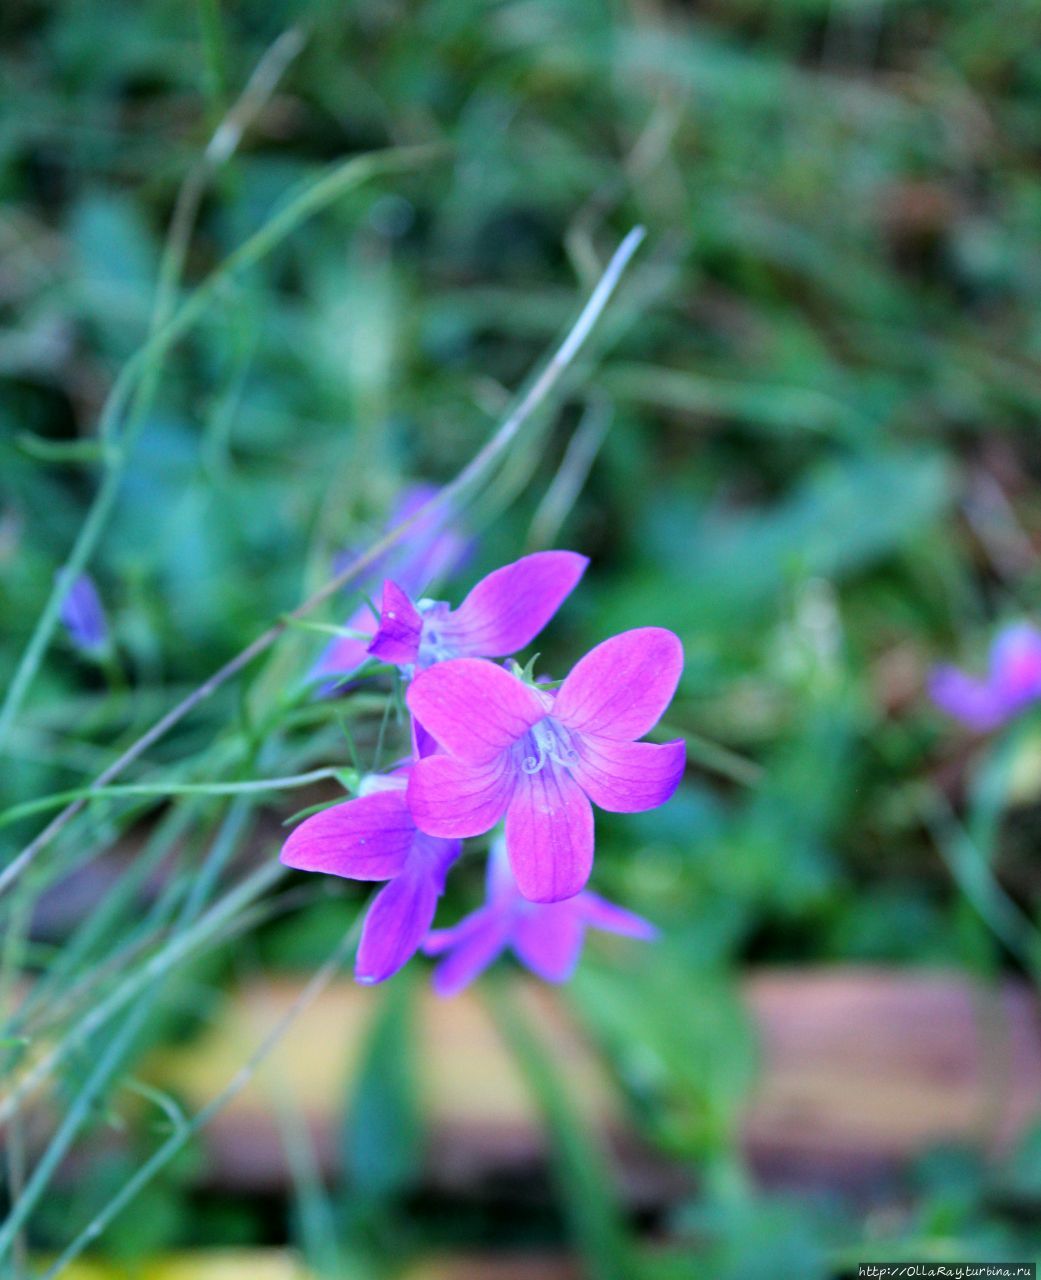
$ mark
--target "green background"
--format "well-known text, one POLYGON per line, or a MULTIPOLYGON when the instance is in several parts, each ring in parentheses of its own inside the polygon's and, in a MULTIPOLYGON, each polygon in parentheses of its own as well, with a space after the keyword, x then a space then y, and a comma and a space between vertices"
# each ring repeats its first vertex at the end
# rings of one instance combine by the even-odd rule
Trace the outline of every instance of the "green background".
MULTIPOLYGON (((479 574, 540 546, 569 546, 592 557, 587 578, 537 645, 555 675, 602 637, 641 624, 674 628, 688 656, 668 725, 690 735, 692 767, 680 793, 663 811, 598 819, 597 887, 662 924, 666 939, 653 952, 592 955, 570 991, 646 1134, 701 1176, 703 1192, 660 1224, 666 1236, 701 1240, 690 1264, 714 1276, 838 1274, 866 1226, 853 1205, 756 1189, 735 1138, 756 1055, 734 982, 749 964, 953 965, 989 982, 1036 964, 1037 743, 1028 720, 979 747, 927 705, 928 667, 943 658, 980 667, 997 624, 1030 614, 1038 589, 1041 368, 1041 12, 1034 3, 783 0, 462 3, 22 3, 0 16, 0 670, 8 683, 107 470, 123 474, 90 564, 114 629, 107 661, 85 660, 56 632, 7 740, 0 795, 11 806, 83 786, 160 714, 326 578, 338 552, 370 542, 405 484, 446 481, 472 457, 570 320, 621 237, 638 222, 648 237, 564 394, 538 415, 460 519, 479 539, 471 565, 444 590, 454 601, 479 574), (355 153, 419 145, 428 151, 347 190, 209 295, 193 329, 156 360, 106 443, 97 426, 115 378, 149 336, 165 245, 174 307, 306 188, 355 153), (205 168, 206 145, 271 44, 291 27, 284 74, 261 87, 237 153, 205 168), (186 178, 200 194, 181 263, 170 257, 170 222, 186 178)), ((217 830, 228 843, 222 882, 276 855, 281 820, 329 790, 235 806, 218 794, 171 802, 128 796, 90 805, 4 903, 5 973, 52 974, 52 995, 90 978, 92 1000, 114 980, 104 963, 137 935, 140 899, 115 890, 168 822, 183 824, 170 876, 186 893, 217 830), (83 933, 99 902, 111 902, 109 922, 83 933)), ((158 745, 124 781, 215 784, 374 761, 380 720, 363 696, 314 705, 300 682, 323 637, 298 628, 158 745)), ((91 1175, 61 1185, 30 1220, 30 1244, 59 1250, 155 1145, 155 1133, 134 1130, 129 1155, 104 1157, 105 1097, 144 1049, 186 1034, 209 1016, 238 965, 311 970, 327 952, 361 897, 300 879, 286 908, 249 923, 247 959, 221 948, 177 974, 92 1107, 81 1143, 91 1175)), ((378 1066, 408 1058, 407 1001, 388 999, 386 1043, 375 1037, 373 1071, 343 1105, 369 1194, 308 1191, 281 1210, 274 1238, 392 1268, 446 1233, 409 1209, 412 1073, 378 1066), (332 1237, 308 1228, 319 1201, 332 1237)), ((1041 1159, 1030 1135, 1008 1163, 987 1168, 974 1153, 940 1153, 909 1173, 894 1241, 948 1240, 955 1256, 1034 1253, 1041 1159)), ((190 1155, 169 1166, 101 1243, 124 1256, 203 1241, 269 1240, 264 1211, 230 1200, 193 1212, 190 1155)), ((577 1238, 596 1274, 608 1274, 615 1224, 595 1178, 572 1151, 559 1221, 456 1215, 448 1243, 577 1238)), ((453 876, 446 918, 473 906, 481 890, 479 866, 453 876)), ((0 827, 6 859, 39 829, 38 814, 0 827)), ((72 1100, 87 1067, 72 1057, 58 1085, 72 1100)), ((320 620, 341 622, 358 598, 347 593, 320 620)))

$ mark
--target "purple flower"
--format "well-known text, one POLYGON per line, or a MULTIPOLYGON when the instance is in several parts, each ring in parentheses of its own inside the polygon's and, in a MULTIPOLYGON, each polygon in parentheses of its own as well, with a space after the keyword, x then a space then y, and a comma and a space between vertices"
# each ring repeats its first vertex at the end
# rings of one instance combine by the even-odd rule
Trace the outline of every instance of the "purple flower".
POLYGON ((448 870, 460 853, 460 840, 434 838, 419 831, 409 813, 405 795, 407 769, 390 775, 368 779, 361 796, 313 814, 291 833, 281 852, 281 862, 296 869, 328 873, 362 881, 388 881, 368 910, 356 958, 355 975, 357 982, 368 984, 380 982, 395 974, 417 951, 432 922, 448 870))
POLYGON ((104 650, 108 643, 108 629, 106 617, 95 585, 90 576, 84 573, 76 578, 67 592, 61 605, 60 618, 73 645, 85 653, 96 656, 104 650))
POLYGON ((649 941, 657 937, 657 928, 642 918, 586 890, 562 902, 542 904, 529 901, 519 892, 506 858, 501 839, 493 847, 488 864, 486 904, 451 929, 431 931, 422 948, 425 954, 444 956, 435 971, 433 985, 439 996, 456 995, 508 948, 527 969, 548 982, 566 982, 575 972, 587 927, 649 941))
POLYGON ((1041 699, 1041 631, 1026 622, 1003 628, 991 647, 988 673, 984 679, 978 679, 951 665, 940 666, 932 673, 929 684, 930 695, 938 707, 977 731, 988 731, 1001 725, 1032 703, 1041 699))
MULTIPOLYGON (((374 590, 381 577, 393 573, 406 590, 418 594, 430 583, 446 575, 464 559, 470 547, 469 541, 453 526, 443 524, 444 516, 426 517, 414 525, 403 542, 376 561, 358 587, 362 592, 374 590)), ((309 674, 311 679, 326 680, 330 677, 348 675, 368 659, 368 639, 376 632, 377 622, 371 608, 363 602, 345 623, 345 629, 361 635, 337 637, 326 646, 309 674)), ((438 489, 429 485, 415 485, 407 488, 392 508, 386 527, 391 529, 408 519, 436 495, 438 489)), ((338 569, 343 568, 354 556, 347 555, 338 558, 338 569)))
POLYGON ((655 807, 670 799, 683 773, 685 753, 681 740, 659 745, 635 741, 655 726, 671 699, 681 674, 683 655, 679 639, 667 630, 650 627, 632 630, 601 643, 580 660, 553 696, 488 661, 466 657, 440 663, 416 675, 406 695, 410 710, 445 751, 415 763, 408 784, 408 804, 419 829, 438 837, 467 837, 488 831, 505 816, 507 853, 522 896, 535 902, 554 902, 572 897, 584 887, 591 870, 594 844, 592 802, 610 812, 635 812, 655 807))
POLYGON ((528 555, 495 571, 478 582, 455 611, 446 602, 423 600, 416 605, 398 582, 385 582, 380 624, 367 652, 392 664, 420 669, 457 657, 504 657, 522 650, 545 627, 578 582, 589 562, 587 558, 570 551, 547 551, 528 555))

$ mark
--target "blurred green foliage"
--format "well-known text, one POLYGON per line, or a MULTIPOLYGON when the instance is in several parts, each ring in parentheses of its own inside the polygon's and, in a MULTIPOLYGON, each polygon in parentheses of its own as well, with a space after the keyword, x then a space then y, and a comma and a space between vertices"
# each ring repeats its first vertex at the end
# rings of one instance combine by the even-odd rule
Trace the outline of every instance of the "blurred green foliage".
MULTIPOLYGON (((326 577, 338 551, 370 540, 403 483, 446 479, 471 458, 629 226, 644 223, 649 240, 559 412, 542 417, 466 516, 480 544, 454 595, 479 573, 546 543, 588 552, 593 570, 539 645, 554 674, 607 633, 653 622, 682 634, 688 666, 669 720, 702 762, 668 808, 636 817, 598 816, 598 885, 663 924, 668 942, 632 964, 592 953, 570 996, 649 1135, 706 1174, 712 1194, 677 1224, 709 1243, 696 1265, 712 1276, 821 1275, 854 1229, 814 1205, 760 1200, 743 1186, 736 1122, 755 1070, 755 1049, 732 980, 745 961, 956 963, 987 975, 1024 959, 1014 937, 993 938, 992 868, 1027 914, 1037 899, 1035 785, 1003 819, 1014 761, 985 757, 997 789, 969 806, 984 878, 958 890, 940 857, 922 800, 939 790, 960 810, 968 751, 923 701, 924 673, 939 654, 978 660, 993 622, 1036 605, 1041 528, 1041 270, 1036 249, 1041 215, 1041 12, 1027 0, 633 2, 522 0, 271 0, 263 5, 13 0, 0 15, 0 662, 6 685, 99 485, 98 415, 117 372, 146 339, 176 195, 266 50, 290 27, 301 43, 228 160, 209 175, 187 251, 181 292, 191 290, 328 165, 371 148, 436 143, 438 158, 352 189, 226 288, 165 360, 92 567, 113 626, 118 663, 97 667, 56 637, 10 739, 0 778, 5 805, 83 785, 165 709, 326 577), (558 473, 579 492, 559 506, 542 501, 558 473), (568 443, 586 437, 588 477, 568 443)), ((322 638, 298 629, 248 681, 224 689, 150 754, 143 780, 222 781, 354 763, 338 713, 301 695, 301 679, 322 638)), ((41 974, 97 899, 94 860, 112 877, 133 853, 158 868, 176 846, 185 878, 204 857, 227 801, 212 796, 160 811, 153 800, 95 802, 31 877, 38 898, 25 961, 41 974)), ((1037 1238, 1037 1140, 998 1175, 976 1171, 957 1195, 943 1160, 923 1173, 903 1231, 1000 1251, 1037 1238)), ((407 1000, 393 993, 344 1136, 350 1160, 377 1162, 376 1199, 400 1197, 416 1143, 412 1072, 399 1059, 407 1000)), ((344 926, 341 891, 300 885, 249 920, 265 963, 310 965, 344 926)), ((162 902, 141 920, 146 874, 71 951, 83 975, 172 918, 162 902)), ((193 1239, 179 1167, 147 1192, 160 1200, 120 1228, 112 1248, 132 1252, 193 1239)), ((234 857, 273 858, 292 798, 254 807, 234 857)), ((105 1195, 107 1173, 87 1191, 53 1200, 34 1230, 50 1248, 105 1195)), ((198 1019, 228 970, 224 954, 178 979, 176 1009, 198 1019)), ((380 718, 347 709, 351 740, 371 763, 380 718)), ((368 1205, 345 1229, 385 1245, 395 1231, 368 1205)), ((479 873, 461 870, 444 911, 459 914, 479 893, 479 873)), ((4 860, 37 828, 27 821, 0 830, 4 860)), ((169 1010, 150 1024, 150 1044, 170 1034, 169 1010)), ((323 615, 340 622, 355 596, 323 615)))

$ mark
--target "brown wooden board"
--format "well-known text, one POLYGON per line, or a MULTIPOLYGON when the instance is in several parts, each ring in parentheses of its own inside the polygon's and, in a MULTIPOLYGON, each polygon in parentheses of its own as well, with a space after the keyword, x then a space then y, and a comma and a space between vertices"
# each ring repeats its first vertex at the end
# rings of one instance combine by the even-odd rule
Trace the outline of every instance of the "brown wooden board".
MULTIPOLYGON (((1032 998, 1024 986, 978 987, 961 975, 840 968, 759 972, 746 978, 745 992, 761 1042, 761 1072, 744 1120, 745 1142, 755 1166, 769 1183, 846 1185, 853 1189, 886 1179, 911 1157, 937 1143, 962 1142, 992 1151, 1004 1146, 1041 1112, 1041 1052, 1032 998)), ((433 1188, 461 1194, 501 1174, 545 1166, 546 1142, 533 1102, 483 1003, 470 993, 448 1002, 424 995, 419 1019, 422 1102, 431 1135, 423 1180, 433 1188)), ((279 1114, 298 1114, 311 1134, 321 1169, 336 1169, 338 1124, 350 1077, 380 995, 343 979, 304 1013, 258 1077, 211 1126, 206 1137, 209 1181, 246 1190, 274 1190, 288 1183, 279 1114)), ((639 1141, 601 1064, 552 989, 525 982, 521 993, 564 1072, 576 1104, 614 1154, 622 1191, 631 1204, 666 1202, 689 1188, 689 1175, 639 1141)), ((194 1110, 205 1104, 237 1070, 251 1049, 299 993, 296 980, 256 981, 234 994, 206 1036, 158 1063, 156 1075, 194 1110)))

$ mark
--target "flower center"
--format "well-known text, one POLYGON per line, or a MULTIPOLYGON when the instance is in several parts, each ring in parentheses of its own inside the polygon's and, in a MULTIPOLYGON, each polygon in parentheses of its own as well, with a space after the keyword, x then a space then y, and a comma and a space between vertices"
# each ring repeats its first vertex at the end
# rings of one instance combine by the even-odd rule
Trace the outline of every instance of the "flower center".
POLYGON ((524 755, 520 767, 523 772, 529 774, 538 773, 550 762, 569 769, 579 760, 579 752, 575 749, 571 733, 551 717, 546 716, 532 727, 523 740, 524 755))
POLYGON ((422 669, 457 656, 453 646, 443 635, 441 629, 449 611, 447 603, 422 598, 417 604, 417 608, 423 618, 417 665, 422 669))

